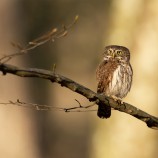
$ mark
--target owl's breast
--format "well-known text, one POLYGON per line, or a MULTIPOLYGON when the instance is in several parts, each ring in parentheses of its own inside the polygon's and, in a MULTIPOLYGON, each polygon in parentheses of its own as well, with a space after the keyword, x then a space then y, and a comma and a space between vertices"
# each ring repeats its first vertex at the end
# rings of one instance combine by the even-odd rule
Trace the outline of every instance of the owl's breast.
POLYGON ((111 83, 110 81, 106 91, 107 95, 111 95, 112 97, 112 95, 120 98, 124 98, 126 96, 130 89, 132 81, 132 69, 130 65, 129 64, 127 65, 118 65, 116 69, 114 70, 111 78, 111 83))

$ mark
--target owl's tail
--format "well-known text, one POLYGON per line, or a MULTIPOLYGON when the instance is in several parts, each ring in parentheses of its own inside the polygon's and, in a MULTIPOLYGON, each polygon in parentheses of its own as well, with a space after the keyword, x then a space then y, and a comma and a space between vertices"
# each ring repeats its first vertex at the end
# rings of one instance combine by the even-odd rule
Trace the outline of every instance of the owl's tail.
POLYGON ((100 103, 98 106, 98 112, 97 113, 98 117, 103 118, 101 119, 108 118, 111 116, 111 107, 107 105, 100 103))

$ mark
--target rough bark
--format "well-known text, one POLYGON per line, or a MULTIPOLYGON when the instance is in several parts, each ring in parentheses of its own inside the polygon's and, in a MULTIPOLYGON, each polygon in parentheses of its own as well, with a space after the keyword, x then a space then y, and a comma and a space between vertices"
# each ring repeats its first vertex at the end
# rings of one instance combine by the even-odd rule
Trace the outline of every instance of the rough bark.
POLYGON ((147 113, 130 104, 124 102, 122 103, 116 101, 106 96, 100 95, 96 93, 84 86, 72 80, 61 75, 54 73, 56 72, 41 69, 33 68, 22 68, 7 64, 0 64, 0 71, 5 75, 8 73, 22 77, 34 77, 46 79, 52 81, 50 82, 55 82, 59 84, 63 87, 63 86, 70 89, 71 90, 82 95, 87 98, 90 102, 95 102, 97 105, 102 104, 108 105, 112 107, 113 109, 129 114, 134 117, 146 123, 148 127, 155 129, 158 129, 158 118, 147 113))

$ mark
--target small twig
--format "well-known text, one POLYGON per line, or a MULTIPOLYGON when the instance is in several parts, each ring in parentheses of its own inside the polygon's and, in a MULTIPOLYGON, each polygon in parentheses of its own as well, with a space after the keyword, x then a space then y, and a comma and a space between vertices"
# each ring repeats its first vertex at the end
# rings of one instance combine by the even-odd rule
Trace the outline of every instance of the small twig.
POLYGON ((82 107, 81 103, 76 99, 75 100, 79 105, 79 107, 82 107))
POLYGON ((87 110, 87 107, 88 108, 92 106, 87 105, 89 106, 80 106, 82 107, 78 106, 67 108, 57 107, 46 105, 37 104, 33 103, 29 103, 23 102, 18 99, 16 100, 18 101, 12 102, 14 101, 10 101, 7 103, 0 103, 0 104, 7 105, 13 105, 20 106, 33 109, 37 110, 50 111, 54 110, 58 111, 71 112, 85 112, 96 111, 96 109, 87 110), (85 108, 86 110, 84 110, 85 108))
POLYGON ((77 21, 79 16, 77 15, 76 15, 72 23, 66 27, 67 26, 63 26, 61 30, 59 30, 56 28, 51 29, 48 33, 46 33, 40 37, 32 41, 28 42, 28 44, 24 49, 19 43, 15 43, 11 42, 12 45, 18 49, 18 52, 14 53, 15 54, 6 55, 1 58, 0 57, 0 61, 1 63, 5 63, 7 62, 13 58, 17 56, 23 55, 28 53, 31 50, 35 49, 35 48, 40 46, 48 42, 49 41, 55 41, 55 39, 60 39, 58 38, 65 37, 67 35, 68 31, 77 21))
POLYGON ((53 64, 53 72, 55 75, 56 68, 56 64, 53 64))

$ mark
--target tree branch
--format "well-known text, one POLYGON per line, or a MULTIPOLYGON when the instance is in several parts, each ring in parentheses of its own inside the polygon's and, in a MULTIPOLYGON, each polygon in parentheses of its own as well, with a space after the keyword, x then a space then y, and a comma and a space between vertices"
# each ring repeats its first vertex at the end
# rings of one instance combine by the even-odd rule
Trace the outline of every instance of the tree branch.
POLYGON ((41 69, 31 68, 19 68, 15 66, 7 64, 0 64, 0 71, 5 75, 8 73, 22 77, 34 77, 46 79, 52 81, 50 82, 55 82, 75 92, 80 94, 85 97, 91 102, 95 102, 97 105, 101 104, 105 104, 110 106, 116 110, 129 114, 146 123, 148 127, 155 129, 158 129, 158 118, 151 115, 141 110, 134 106, 124 102, 122 103, 121 104, 115 101, 111 98, 106 96, 100 95, 87 88, 76 82, 70 79, 51 71, 41 69))
POLYGON ((43 35, 38 38, 31 41, 24 47, 20 44, 18 43, 11 42, 12 46, 18 49, 18 52, 17 52, 13 54, 6 55, 1 58, 0 57, 0 61, 1 63, 5 63, 7 62, 13 58, 21 55, 27 54, 32 50, 50 41, 53 41, 54 43, 55 40, 65 36, 68 34, 68 30, 78 21, 79 16, 77 15, 76 15, 72 23, 67 26, 63 25, 62 29, 54 28, 53 28, 49 31, 43 35))
POLYGON ((55 110, 57 111, 72 112, 83 112, 98 111, 95 109, 86 110, 94 106, 95 105, 97 104, 93 103, 93 104, 87 106, 83 106, 75 99, 79 104, 79 106, 69 107, 68 108, 62 107, 58 107, 46 105, 41 104, 29 103, 24 102, 19 100, 18 98, 17 101, 12 101, 0 103, 0 104, 7 105, 14 105, 24 107, 33 109, 41 111, 55 110))

